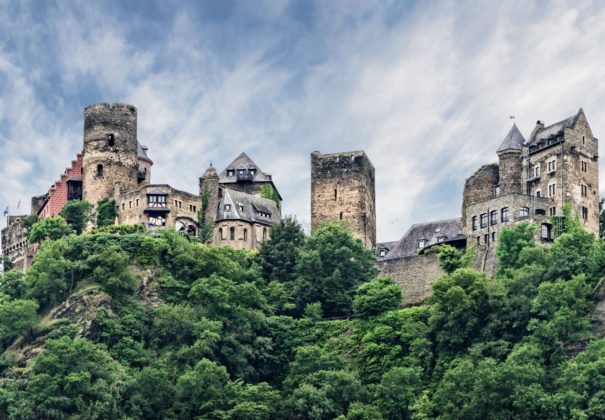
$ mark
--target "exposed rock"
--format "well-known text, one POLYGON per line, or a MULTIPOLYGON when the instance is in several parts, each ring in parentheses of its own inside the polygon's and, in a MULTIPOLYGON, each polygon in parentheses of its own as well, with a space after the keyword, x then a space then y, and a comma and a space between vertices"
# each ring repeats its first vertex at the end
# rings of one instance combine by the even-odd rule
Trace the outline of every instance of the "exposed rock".
POLYGON ((136 267, 131 270, 132 273, 140 278, 139 289, 137 293, 137 297, 147 312, 160 306, 162 302, 157 293, 157 283, 154 279, 155 275, 155 270, 148 269, 146 270, 136 267))

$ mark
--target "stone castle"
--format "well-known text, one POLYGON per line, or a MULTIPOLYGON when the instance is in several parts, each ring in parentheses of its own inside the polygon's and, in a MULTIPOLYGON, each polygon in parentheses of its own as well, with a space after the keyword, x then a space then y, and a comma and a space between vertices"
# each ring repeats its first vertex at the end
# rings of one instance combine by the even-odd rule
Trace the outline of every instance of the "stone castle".
MULTIPOLYGON (((577 214, 587 231, 599 234, 598 141, 593 134, 581 108, 577 114, 547 127, 539 120, 527 141, 514 124, 497 149, 498 163, 484 165, 465 181, 461 217, 412 225, 399 241, 376 243, 375 169, 364 151, 327 154, 311 152, 311 224, 313 232, 320 223, 330 220, 346 220, 353 234, 368 248, 375 249, 378 266, 383 275, 390 275, 403 287, 406 304, 422 302, 432 291, 430 283, 443 273, 434 253, 418 254, 421 250, 441 244, 449 244, 462 250, 472 244, 477 248, 476 268, 493 275, 497 263, 494 250, 501 228, 525 221, 535 223, 539 228, 536 240, 549 245, 562 219, 562 206, 571 202, 572 214, 577 214)), ((55 216, 69 199, 84 199, 94 204, 105 197, 115 199, 118 215, 117 224, 142 224, 148 229, 168 227, 194 234, 200 229, 198 212, 204 210, 205 219, 213 223, 213 233, 208 242, 220 246, 254 249, 269 237, 269 228, 280 221, 281 198, 270 175, 265 173, 243 152, 219 174, 211 165, 199 179, 200 193, 193 194, 177 190, 168 184, 150 184, 152 162, 137 138, 137 112, 135 106, 119 104, 96 104, 85 108, 83 150, 47 194, 32 198, 32 212, 44 217, 55 216)), ((2 251, 20 268, 26 269, 34 252, 24 236, 20 223, 25 216, 9 216, 9 226, 2 231, 2 251)))
MULTIPOLYGON (((56 217, 68 200, 82 199, 94 204, 105 198, 115 200, 118 215, 116 224, 142 224, 148 229, 170 227, 195 235, 200 227, 198 213, 202 210, 204 193, 207 203, 204 214, 206 221, 213 224, 213 232, 208 242, 219 246, 229 245, 237 249, 256 249, 261 241, 269 238, 269 228, 280 220, 281 197, 273 183, 271 175, 265 173, 243 152, 219 175, 211 165, 199 179, 200 187, 199 195, 178 190, 166 184, 151 184, 151 170, 153 163, 147 154, 148 148, 139 143, 137 136, 137 109, 133 105, 101 103, 88 106, 84 111, 83 149, 46 194, 32 198, 31 213, 43 217, 56 217)), ((16 268, 26 270, 37 249, 28 243, 21 224, 25 216, 9 216, 7 227, 2 230, 2 253, 14 263, 16 268)))

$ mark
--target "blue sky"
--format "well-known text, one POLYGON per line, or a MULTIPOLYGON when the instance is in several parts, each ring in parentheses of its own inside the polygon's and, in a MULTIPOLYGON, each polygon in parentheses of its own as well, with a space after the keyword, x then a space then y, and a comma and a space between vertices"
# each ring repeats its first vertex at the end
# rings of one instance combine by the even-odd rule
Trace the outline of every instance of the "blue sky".
MULTIPOLYGON (((495 149, 511 127, 511 114, 526 138, 539 118, 549 124, 584 109, 596 137, 605 137, 605 3, 588 1, 553 2, 463 1, 169 1, 57 2, 0 0, 0 208, 10 207, 11 214, 28 213, 30 196, 45 193, 82 147, 83 107, 96 102, 126 102, 139 107, 139 141, 147 146, 154 163, 151 182, 168 183, 177 188, 196 193, 199 178, 211 160, 220 171, 243 150, 266 172, 271 173, 284 199, 284 211, 308 224, 310 216, 310 151, 326 153, 364 149, 376 168, 378 240, 397 240, 412 223, 460 216, 462 184, 482 164, 496 161, 495 149)), ((605 167, 600 161, 600 192, 605 190, 605 167)))

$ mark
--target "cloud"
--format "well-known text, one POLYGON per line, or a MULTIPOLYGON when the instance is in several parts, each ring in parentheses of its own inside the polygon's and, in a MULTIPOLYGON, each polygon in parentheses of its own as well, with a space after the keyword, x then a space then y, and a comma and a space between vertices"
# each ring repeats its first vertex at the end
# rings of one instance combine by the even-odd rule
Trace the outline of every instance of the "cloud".
MULTIPOLYGON (((365 149, 376 168, 378 240, 397 240, 412 223, 459 216, 463 183, 481 164, 496 160, 495 149, 510 127, 510 114, 527 137, 537 119, 553 122, 569 116, 583 106, 596 137, 605 133, 605 110, 601 103, 605 58, 601 55, 605 7, 597 3, 556 3, 544 8, 541 2, 527 2, 521 7, 507 3, 418 2, 267 2, 263 3, 187 4, 182 2, 150 3, 135 10, 111 3, 26 5, 0 4, 0 166, 0 176, 6 180, 0 190, 0 207, 45 191, 81 149, 83 107, 93 102, 131 102, 139 108, 139 137, 153 159, 152 180, 195 193, 198 179, 210 161, 220 170, 244 150, 267 172, 272 173, 283 197, 285 212, 309 223, 310 151, 331 152, 365 149)), ((605 171, 601 165, 601 192, 605 183, 605 171)))

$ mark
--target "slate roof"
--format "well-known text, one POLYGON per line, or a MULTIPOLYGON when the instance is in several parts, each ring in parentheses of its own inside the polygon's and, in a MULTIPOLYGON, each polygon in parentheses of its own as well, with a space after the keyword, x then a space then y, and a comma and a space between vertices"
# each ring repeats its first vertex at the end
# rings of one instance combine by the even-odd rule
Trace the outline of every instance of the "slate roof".
POLYGON ((389 253, 399 242, 400 241, 388 241, 390 242, 377 243, 375 249, 374 253, 379 259, 383 259, 387 257, 389 253), (380 251, 385 249, 386 253, 382 258, 380 255, 380 251))
POLYGON ((263 172, 254 162, 251 158, 244 153, 242 153, 222 171, 219 176, 219 183, 223 184, 226 183, 233 183, 237 182, 237 170, 240 169, 246 169, 244 170, 255 169, 256 170, 253 178, 253 182, 268 182, 272 181, 271 176, 263 172), (234 170, 234 176, 227 176, 227 170, 234 170))
POLYGON ((150 192, 148 190, 147 194, 156 195, 168 195, 167 193, 159 188, 156 188, 150 192))
POLYGON ((415 224, 411 226, 398 243, 387 255, 385 259, 397 258, 415 255, 418 253, 418 244, 420 240, 425 240, 425 247, 429 247, 438 243, 447 242, 455 238, 460 239, 464 238, 461 227, 461 220, 458 218, 415 224))
POLYGON ((525 139, 515 124, 514 123, 509 132, 501 143, 496 152, 500 152, 502 151, 511 149, 516 150, 521 150, 521 146, 525 143, 525 139))
POLYGON ((138 145, 138 158, 141 158, 146 159, 151 161, 147 154, 147 150, 148 150, 147 146, 141 145, 139 142, 138 145))
POLYGON ((270 226, 280 222, 280 213, 275 202, 272 200, 241 192, 228 189, 223 189, 223 194, 219 204, 216 221, 227 220, 242 220, 253 223, 259 223, 270 226), (230 205, 230 210, 225 209, 226 205, 230 205), (270 215, 269 217, 264 215, 270 215))
POLYGON ((574 115, 570 117, 548 126, 534 130, 531 135, 529 140, 526 145, 529 146, 539 143, 541 141, 548 139, 552 137, 556 137, 563 134, 565 128, 574 128, 577 122, 579 117, 583 112, 581 107, 578 112, 574 115))

